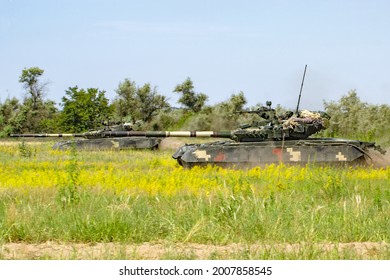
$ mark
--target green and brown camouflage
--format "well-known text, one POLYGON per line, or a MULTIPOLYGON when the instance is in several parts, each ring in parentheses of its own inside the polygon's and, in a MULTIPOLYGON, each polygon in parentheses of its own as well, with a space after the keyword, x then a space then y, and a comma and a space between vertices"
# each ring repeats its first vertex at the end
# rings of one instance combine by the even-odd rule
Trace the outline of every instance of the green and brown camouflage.
MULTIPOLYGON (((374 149, 382 154, 386 152, 373 142, 330 138, 311 138, 312 135, 328 127, 330 116, 322 112, 311 112, 304 109, 296 116, 289 112, 281 116, 277 116, 274 110, 270 108, 271 103, 267 102, 268 108, 264 107, 254 111, 245 111, 241 113, 257 113, 262 120, 243 125, 233 132, 202 132, 202 136, 209 134, 210 137, 229 138, 234 141, 221 141, 203 144, 187 144, 178 149, 173 157, 181 165, 185 167, 202 166, 211 164, 226 167, 251 167, 277 163, 306 165, 305 164, 369 165, 373 164, 372 153, 374 149)), ((198 137, 198 132, 186 132, 192 136, 198 137)))
POLYGON ((64 141, 56 142, 53 147, 54 149, 65 150, 74 147, 80 150, 99 150, 116 149, 120 150, 125 149, 157 149, 163 138, 150 138, 143 137, 125 136, 125 132, 130 132, 141 125, 137 122, 135 123, 125 123, 112 126, 106 126, 99 130, 93 130, 83 133, 61 133, 53 134, 55 133, 35 134, 11 134, 10 137, 51 137, 84 138, 86 139, 75 139, 64 141), (113 136, 116 132, 120 136, 113 136))
POLYGON ((226 167, 248 167, 261 166, 269 164, 280 164, 278 163, 304 165, 308 164, 367 165, 373 164, 373 160, 370 154, 371 150, 382 150, 372 142, 363 142, 354 140, 350 140, 326 138, 307 138, 309 139, 279 141, 247 142, 224 141, 202 144, 187 144, 178 149, 173 156, 179 164, 185 167, 202 166, 211 164, 226 167))

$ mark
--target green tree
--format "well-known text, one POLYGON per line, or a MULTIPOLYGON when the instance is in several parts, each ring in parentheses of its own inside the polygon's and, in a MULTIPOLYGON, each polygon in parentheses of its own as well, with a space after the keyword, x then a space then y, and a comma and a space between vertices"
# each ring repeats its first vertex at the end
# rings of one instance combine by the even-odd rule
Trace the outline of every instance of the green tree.
POLYGON ((36 133, 47 132, 53 129, 53 125, 56 124, 55 120, 57 116, 58 112, 54 102, 50 100, 44 100, 44 94, 47 89, 47 82, 41 82, 40 79, 44 72, 45 71, 37 67, 31 67, 23 70, 19 78, 19 81, 27 91, 27 93, 21 105, 16 114, 10 123, 13 132, 18 133, 23 133, 27 132, 36 133))
POLYGON ((158 93, 156 87, 152 88, 149 82, 140 88, 133 82, 126 78, 124 81, 120 83, 117 90, 116 89, 117 96, 114 103, 116 110, 116 115, 121 119, 129 120, 130 118, 132 121, 141 120, 147 123, 151 122, 160 111, 169 109, 170 107, 166 97, 158 93))
POLYGON ((388 131, 390 131, 390 106, 386 105, 372 105, 361 101, 355 90, 350 90, 348 94, 341 97, 339 101, 335 102, 323 102, 327 113, 331 116, 330 122, 330 126, 326 132, 325 130, 326 136, 352 138, 364 141, 378 141, 382 144, 388 145, 390 141, 388 138, 388 131))
POLYGON ((20 77, 19 78, 19 82, 23 84, 23 86, 27 91, 30 95, 29 99, 30 98, 32 102, 32 109, 35 110, 38 108, 39 104, 43 102, 43 96, 45 92, 48 83, 39 81, 39 79, 43 74, 44 72, 45 71, 37 67, 32 67, 30 68, 24 68, 20 77))
MULTIPOLYGON (((349 137, 358 133, 362 130, 361 124, 364 117, 364 114, 367 108, 368 104, 361 102, 361 101, 356 92, 356 90, 350 90, 347 95, 342 96, 338 102, 324 102, 324 106, 327 112, 331 117, 330 126, 328 130, 331 136, 344 135, 344 137, 349 137)), ((367 130, 367 127, 363 128, 367 130)))
POLYGON ((170 108, 170 107, 165 96, 158 94, 156 87, 152 89, 150 84, 148 83, 143 86, 137 90, 137 95, 140 106, 140 111, 141 119, 145 122, 149 122, 157 115, 160 110, 165 110, 170 108))
POLYGON ((14 132, 13 125, 13 123, 22 105, 20 103, 18 99, 14 97, 15 98, 9 99, 11 98, 7 98, 4 103, 0 104, 0 137, 6 136, 14 132))
POLYGON ((243 110, 243 106, 247 103, 247 101, 242 91, 241 91, 237 94, 232 94, 229 100, 225 102, 220 103, 220 107, 225 111, 229 113, 229 114, 234 113, 238 111, 243 110))
POLYGON ((66 95, 62 99, 62 103, 63 109, 60 114, 60 121, 62 126, 65 131, 74 132, 80 132, 95 128, 99 126, 104 122, 108 120, 112 117, 113 107, 109 105, 109 101, 105 96, 105 91, 101 91, 97 88, 79 89, 76 85, 75 87, 71 87, 66 91, 66 95))
POLYGON ((15 117, 11 120, 12 130, 15 133, 37 133, 52 132, 57 126, 56 120, 58 116, 58 110, 55 106, 55 102, 49 100, 39 104, 37 109, 32 109, 32 99, 27 99, 20 107, 15 117))
POLYGON ((237 94, 232 94, 228 100, 217 104, 214 106, 206 106, 199 112, 189 117, 185 124, 183 125, 183 129, 198 130, 231 130, 235 129, 242 123, 246 122, 246 115, 238 114, 236 113, 244 108, 243 107, 247 102, 243 92, 242 91, 237 94))
POLYGON ((193 83, 191 79, 187 78, 183 83, 176 86, 174 90, 174 92, 182 94, 183 95, 179 98, 178 102, 182 104, 188 109, 193 111, 194 112, 199 112, 203 107, 208 99, 208 96, 202 93, 195 93, 193 83))
POLYGON ((116 115, 118 117, 122 120, 125 119, 126 121, 129 117, 132 120, 137 119, 139 116, 135 113, 138 108, 138 102, 136 101, 137 91, 137 87, 135 82, 128 80, 130 79, 126 79, 122 82, 120 82, 118 87, 116 90, 117 97, 115 98, 114 103, 116 115))

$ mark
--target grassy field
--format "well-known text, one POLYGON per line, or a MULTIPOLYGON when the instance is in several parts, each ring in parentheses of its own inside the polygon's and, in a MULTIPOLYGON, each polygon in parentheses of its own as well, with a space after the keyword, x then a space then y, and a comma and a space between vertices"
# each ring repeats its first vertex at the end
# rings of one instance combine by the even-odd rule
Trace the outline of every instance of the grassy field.
POLYGON ((171 259, 390 259, 390 167, 378 169, 370 168, 338 168, 309 166, 299 167, 275 165, 247 170, 220 169, 215 167, 183 169, 171 157, 172 151, 105 151, 97 152, 75 151, 53 151, 49 143, 21 144, 13 142, 0 144, 0 259, 23 258, 76 259, 80 258, 121 259, 146 259, 150 258, 171 259), (27 248, 31 244, 37 247, 50 247, 41 254, 19 254, 13 249, 23 245, 27 248))

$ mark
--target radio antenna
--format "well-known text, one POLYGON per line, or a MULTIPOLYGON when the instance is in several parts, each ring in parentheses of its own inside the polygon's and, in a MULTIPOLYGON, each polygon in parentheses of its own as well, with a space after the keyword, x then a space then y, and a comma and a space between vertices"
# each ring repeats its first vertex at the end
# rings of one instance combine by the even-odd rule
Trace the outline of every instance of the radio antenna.
POLYGON ((301 96, 302 91, 305 77, 307 66, 307 65, 306 63, 304 70, 303 76, 300 89, 299 96, 296 109, 296 115, 298 115, 299 108, 301 96))

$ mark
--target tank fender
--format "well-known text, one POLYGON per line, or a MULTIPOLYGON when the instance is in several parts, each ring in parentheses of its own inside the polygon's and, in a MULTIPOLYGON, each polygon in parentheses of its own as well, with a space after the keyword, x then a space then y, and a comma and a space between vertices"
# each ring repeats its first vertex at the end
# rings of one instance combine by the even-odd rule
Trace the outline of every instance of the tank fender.
POLYGON ((186 144, 182 146, 172 155, 172 158, 177 159, 181 158, 182 157, 184 153, 188 151, 190 147, 189 146, 191 145, 186 144))

